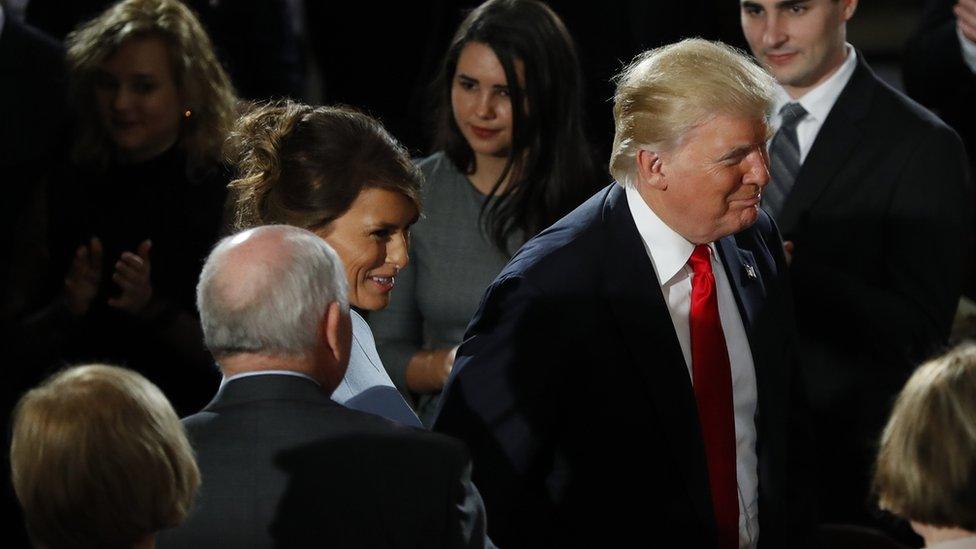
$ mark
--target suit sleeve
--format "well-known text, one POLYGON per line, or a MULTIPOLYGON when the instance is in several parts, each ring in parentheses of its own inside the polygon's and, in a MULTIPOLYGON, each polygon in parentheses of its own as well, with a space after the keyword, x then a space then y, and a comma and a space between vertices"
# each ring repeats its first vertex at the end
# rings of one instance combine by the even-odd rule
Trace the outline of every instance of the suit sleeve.
POLYGON ((974 241, 973 203, 974 197, 963 147, 957 135, 947 127, 938 125, 918 137, 918 144, 901 171, 885 215, 883 239, 875 244, 881 248, 883 263, 878 266, 875 280, 854 277, 824 264, 806 264, 799 244, 792 268, 795 284, 807 288, 827 288, 831 290, 796 296, 805 311, 817 311, 817 318, 829 318, 833 311, 846 311, 847 317, 838 321, 844 326, 858 326, 858 333, 834 334, 860 346, 876 342, 873 353, 900 363, 915 363, 933 351, 931 343, 945 340, 966 277, 970 275, 974 241))
POLYGON ((504 547, 520 539, 521 521, 532 521, 534 530, 551 516, 551 503, 546 494, 544 480, 554 424, 554 399, 551 387, 556 381, 549 376, 550 365, 558 363, 559 350, 551 346, 552 338, 547 337, 551 324, 542 294, 520 276, 501 277, 489 288, 459 350, 452 375, 444 394, 434 429, 467 442, 474 461, 473 478, 483 497, 490 519, 488 525, 492 539, 504 547))

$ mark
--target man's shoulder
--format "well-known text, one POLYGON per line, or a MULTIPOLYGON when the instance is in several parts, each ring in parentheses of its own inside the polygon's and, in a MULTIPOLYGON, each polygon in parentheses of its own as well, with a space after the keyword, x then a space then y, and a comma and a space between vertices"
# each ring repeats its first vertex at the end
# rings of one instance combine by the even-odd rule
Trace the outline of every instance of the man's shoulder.
POLYGON ((289 462, 297 466, 302 462, 320 465, 332 462, 337 468, 344 467, 355 477, 355 470, 375 479, 392 478, 408 475, 421 479, 446 479, 458 477, 471 460, 465 443, 448 436, 418 428, 406 426, 372 414, 341 408, 328 418, 329 425, 306 429, 298 440, 280 449, 280 461, 286 469, 289 462))
POLYGON ((898 139, 913 135, 921 138, 932 133, 954 135, 954 131, 932 112, 903 93, 881 78, 865 62, 859 65, 848 87, 852 93, 842 93, 837 106, 844 108, 864 108, 864 114, 868 123, 862 126, 865 131, 887 140, 898 139), (862 104, 860 98, 865 98, 862 104))
POLYGON ((520 277, 544 282, 555 277, 565 280, 569 277, 579 277, 599 264, 599 255, 603 250, 609 235, 607 221, 608 209, 619 205, 623 191, 617 184, 612 184, 595 194, 578 207, 538 235, 526 242, 499 274, 498 280, 511 277, 520 277))
MULTIPOLYGON (((223 407, 211 407, 183 419, 183 424, 198 450, 216 444, 227 450, 224 441, 237 438, 245 447, 249 439, 276 440, 285 448, 320 444, 335 448, 344 446, 336 441, 354 440, 363 448, 370 448, 394 462, 401 460, 397 448, 414 455, 422 455, 463 462, 468 458, 464 444, 445 436, 401 424, 376 415, 343 407, 325 397, 320 401, 305 399, 273 399, 245 402, 223 407)), ((359 453, 354 447, 349 447, 350 452, 359 453)))

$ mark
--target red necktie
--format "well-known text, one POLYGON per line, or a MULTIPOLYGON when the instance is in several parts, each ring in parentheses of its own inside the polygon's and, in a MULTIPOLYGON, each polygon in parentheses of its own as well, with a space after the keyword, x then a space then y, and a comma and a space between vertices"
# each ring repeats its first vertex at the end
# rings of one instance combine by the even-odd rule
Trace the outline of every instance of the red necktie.
POLYGON ((710 248, 706 245, 697 245, 689 261, 693 269, 690 317, 693 383, 706 454, 709 479, 720 549, 734 549, 738 547, 738 505, 736 471, 735 434, 730 361, 719 314, 716 286, 710 262, 710 248))

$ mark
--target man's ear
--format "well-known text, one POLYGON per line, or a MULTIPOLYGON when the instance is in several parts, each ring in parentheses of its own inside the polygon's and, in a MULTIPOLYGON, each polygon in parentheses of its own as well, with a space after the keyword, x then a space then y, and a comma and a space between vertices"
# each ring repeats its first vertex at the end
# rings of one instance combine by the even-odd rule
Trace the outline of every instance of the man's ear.
POLYGON ((637 183, 649 185, 658 190, 667 190, 667 183, 664 178, 662 159, 658 153, 642 149, 638 151, 636 159, 638 180, 637 183))
POLYGON ((328 307, 320 325, 322 332, 320 335, 327 344, 331 355, 337 364, 344 364, 348 359, 350 331, 348 325, 348 319, 344 318, 342 310, 338 302, 331 302, 328 307))
POLYGON ((858 0, 843 0, 844 8, 842 14, 843 19, 845 22, 850 20, 853 16, 857 8, 858 4, 858 0))

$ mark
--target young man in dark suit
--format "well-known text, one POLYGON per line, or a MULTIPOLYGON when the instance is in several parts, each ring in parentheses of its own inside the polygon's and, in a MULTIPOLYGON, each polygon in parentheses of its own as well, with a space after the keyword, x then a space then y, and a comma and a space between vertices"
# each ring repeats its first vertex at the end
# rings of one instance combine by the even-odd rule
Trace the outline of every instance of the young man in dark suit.
POLYGON ((294 227, 268 226, 229 236, 217 245, 204 266, 198 288, 198 303, 206 342, 225 376, 218 394, 204 410, 183 420, 198 459, 203 485, 192 512, 182 525, 159 536, 159 547, 486 547, 483 507, 469 480, 470 462, 466 449, 457 441, 339 406, 328 397, 345 374, 351 335, 344 270, 337 255, 318 236, 294 227))
POLYGON ((489 288, 459 350, 434 429, 466 440, 474 456, 474 476, 490 513, 489 532, 504 547, 645 544, 666 547, 722 547, 784 546, 804 533, 793 467, 801 458, 802 418, 795 413, 790 302, 781 281, 787 265, 776 228, 758 206, 768 179, 765 148, 767 111, 775 82, 747 58, 729 47, 701 40, 689 40, 644 53, 620 75, 614 105, 616 130, 610 169, 617 181, 528 243, 514 257, 489 288))
POLYGON ((778 85, 773 123, 779 128, 770 143, 771 181, 762 204, 776 220, 792 254, 790 274, 796 305, 801 367, 813 414, 822 519, 833 522, 870 522, 867 475, 880 431, 892 400, 918 362, 944 345, 963 285, 970 273, 973 251, 973 190, 967 173, 966 156, 958 136, 935 116, 881 81, 866 63, 863 54, 846 42, 846 23, 855 13, 857 0, 741 0, 741 23, 755 57, 776 77, 778 85))

